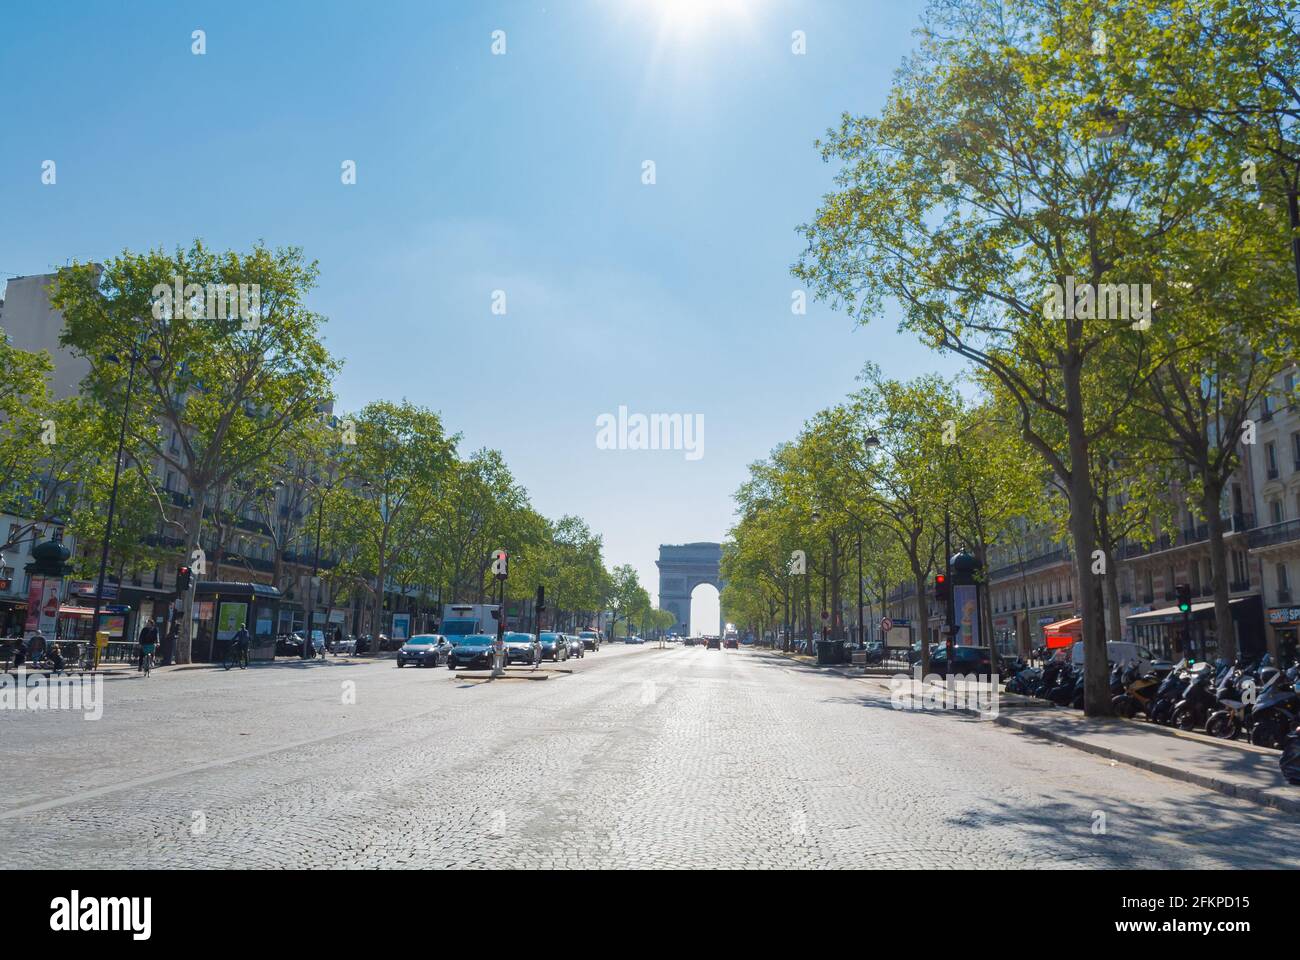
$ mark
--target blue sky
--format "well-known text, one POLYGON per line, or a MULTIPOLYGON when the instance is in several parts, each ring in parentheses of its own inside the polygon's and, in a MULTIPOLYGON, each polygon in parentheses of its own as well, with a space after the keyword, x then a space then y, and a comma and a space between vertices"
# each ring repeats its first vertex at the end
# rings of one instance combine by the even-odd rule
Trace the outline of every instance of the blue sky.
POLYGON ((175 247, 198 236, 217 248, 297 244, 320 262, 321 280, 311 304, 329 317, 327 344, 346 364, 337 385, 342 410, 382 397, 404 397, 439 410, 466 450, 498 447, 546 515, 579 514, 604 536, 608 562, 635 564, 653 595, 658 543, 721 539, 732 520, 731 496, 751 462, 794 434, 809 415, 843 396, 868 358, 895 376, 958 368, 895 331, 892 317, 864 330, 818 303, 792 316, 790 267, 801 251, 795 226, 810 217, 832 178, 812 144, 845 111, 870 112, 880 105, 923 9, 920 0, 781 2, 777 0, 554 0, 522 2, 65 3, 11 7, 0 31, 0 89, 6 90, 0 164, 0 275, 46 272, 73 259, 105 259, 124 248, 175 247), (595 420, 622 405, 634 412, 703 414, 704 457, 688 462, 682 452, 597 450, 595 420), (57 186, 40 184, 41 162, 57 162, 57 186), (207 55, 190 54, 194 29, 206 30, 207 55), (492 291, 506 291, 507 315, 491 314, 492 291), (344 160, 357 163, 356 186, 339 182, 344 160), (492 31, 505 30, 506 54, 491 55, 492 31), (790 52, 795 29, 806 32, 807 54, 790 52), (641 183, 645 159, 656 163, 656 184, 641 183))

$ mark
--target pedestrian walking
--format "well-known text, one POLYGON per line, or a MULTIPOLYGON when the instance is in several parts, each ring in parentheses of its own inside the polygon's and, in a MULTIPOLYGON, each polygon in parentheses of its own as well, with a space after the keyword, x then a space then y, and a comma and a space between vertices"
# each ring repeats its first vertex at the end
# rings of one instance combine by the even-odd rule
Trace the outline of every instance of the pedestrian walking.
POLYGON ((174 617, 168 630, 162 649, 162 665, 171 665, 179 633, 179 618, 174 617))
POLYGON ((158 631, 155 622, 151 619, 147 620, 138 637, 137 660, 137 670, 142 672, 146 646, 152 652, 158 641, 158 631))
POLYGON ((17 639, 15 647, 15 657, 14 664, 15 668, 23 665, 25 661, 28 649, 27 641, 21 634, 17 639))

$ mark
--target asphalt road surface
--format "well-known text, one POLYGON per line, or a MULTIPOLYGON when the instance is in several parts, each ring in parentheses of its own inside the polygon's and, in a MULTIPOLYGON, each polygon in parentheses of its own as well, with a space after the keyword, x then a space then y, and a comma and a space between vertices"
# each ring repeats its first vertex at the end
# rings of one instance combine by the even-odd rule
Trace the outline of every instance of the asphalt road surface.
POLYGON ((544 665, 548 680, 475 681, 444 669, 397 669, 392 661, 282 662, 241 671, 179 670, 104 682, 104 716, 92 722, 71 711, 0 711, 0 867, 682 867, 962 867, 1295 867, 1300 861, 1300 826, 1283 814, 959 715, 896 711, 876 688, 763 651, 669 647, 612 645, 561 666, 544 665))

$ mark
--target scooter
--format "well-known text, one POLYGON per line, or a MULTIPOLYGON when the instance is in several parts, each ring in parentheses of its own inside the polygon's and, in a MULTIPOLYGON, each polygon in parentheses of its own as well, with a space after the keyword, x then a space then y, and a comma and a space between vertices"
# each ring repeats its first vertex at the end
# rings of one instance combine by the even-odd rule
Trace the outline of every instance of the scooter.
POLYGON ((1286 736, 1300 724, 1300 697, 1294 689, 1295 667, 1286 672, 1276 675, 1259 695, 1252 709, 1252 721, 1250 729, 1250 742, 1254 745, 1280 749, 1286 736))
POLYGON ((1204 725, 1210 713, 1214 711, 1218 705, 1214 690, 1215 674, 1210 664, 1202 662, 1191 668, 1189 680, 1182 694, 1182 698, 1174 708, 1171 720, 1172 725, 1186 731, 1192 731, 1204 725))

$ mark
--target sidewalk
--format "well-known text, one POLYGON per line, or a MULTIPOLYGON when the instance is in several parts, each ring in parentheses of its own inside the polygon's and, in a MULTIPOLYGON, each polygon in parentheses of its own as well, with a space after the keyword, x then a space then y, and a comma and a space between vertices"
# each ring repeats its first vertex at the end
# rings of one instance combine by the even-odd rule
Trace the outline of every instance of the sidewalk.
MULTIPOLYGON (((1053 706, 1035 698, 1000 692, 997 724, 1168 777, 1293 814, 1300 814, 1300 787, 1287 784, 1279 768, 1280 752, 1237 741, 1225 740, 1177 730, 1143 720, 1086 718, 1080 711, 1053 706)), ((879 673, 864 673, 861 667, 828 666, 820 668, 850 679, 864 680, 888 694, 891 686, 879 673)), ((815 658, 773 652, 815 667, 815 658)))
MULTIPOLYGON (((295 657, 278 657, 273 660, 253 661, 250 665, 250 669, 283 668, 314 666, 320 668, 328 665, 365 664, 395 659, 395 652, 386 651, 376 655, 365 654, 354 657, 350 655, 305 660, 295 657)), ((104 662, 94 671, 71 667, 58 674, 46 668, 32 668, 30 664, 23 664, 27 677, 55 676, 69 678, 100 676, 107 680, 141 676, 134 662, 104 662)), ((199 662, 189 664, 155 665, 151 675, 206 669, 224 670, 223 663, 199 662)), ((15 674, 15 669, 10 665, 0 673, 15 674)))

